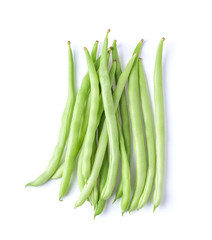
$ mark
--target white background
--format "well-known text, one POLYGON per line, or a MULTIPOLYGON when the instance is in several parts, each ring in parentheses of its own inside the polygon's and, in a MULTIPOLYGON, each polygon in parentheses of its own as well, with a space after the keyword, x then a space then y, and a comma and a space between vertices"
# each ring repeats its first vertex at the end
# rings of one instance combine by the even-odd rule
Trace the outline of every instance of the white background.
POLYGON ((211 59, 212 49, 211 23, 212 19, 210 1, 187 1, 183 0, 141 1, 132 0, 128 1, 94 1, 26 1, 0 1, 0 8, 0 157, 0 218, 1 222, 0 239, 111 239, 195 239, 212 239, 211 226, 212 202, 211 185, 212 159, 211 155, 212 117, 211 111, 212 97, 211 59), (153 74, 155 55, 158 43, 161 37, 165 37, 163 60, 167 137, 166 171, 163 201, 154 214, 151 200, 142 210, 121 216, 120 201, 112 205, 110 200, 103 214, 93 221, 93 210, 88 203, 77 209, 73 208, 79 192, 76 180, 76 173, 73 174, 71 190, 63 202, 59 202, 58 195, 60 181, 51 181, 39 188, 24 188, 26 183, 32 180, 45 169, 57 140, 61 117, 67 96, 67 40, 71 40, 76 68, 76 84, 78 89, 82 78, 86 71, 86 65, 83 47, 87 46, 89 50, 96 39, 102 42, 108 28, 112 29, 108 41, 117 40, 122 66, 127 63, 136 44, 141 38, 145 39, 141 53, 151 95, 153 98, 153 74))

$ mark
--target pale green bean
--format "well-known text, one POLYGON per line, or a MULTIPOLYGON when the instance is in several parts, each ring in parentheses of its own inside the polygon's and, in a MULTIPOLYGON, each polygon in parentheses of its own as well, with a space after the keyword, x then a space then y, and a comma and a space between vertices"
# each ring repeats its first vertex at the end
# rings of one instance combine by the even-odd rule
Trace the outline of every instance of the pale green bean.
POLYGON ((118 133, 117 125, 116 121, 115 110, 112 93, 110 84, 110 80, 107 63, 107 56, 108 38, 108 34, 110 30, 108 30, 104 41, 101 58, 100 62, 99 75, 102 93, 103 104, 104 108, 106 122, 109 140, 111 158, 111 162, 109 165, 107 180, 102 193, 101 197, 106 200, 110 197, 114 188, 116 180, 118 169, 119 156, 118 133))
POLYGON ((154 196, 153 200, 154 204, 154 208, 153 212, 158 207, 161 201, 162 197, 163 183, 165 167, 165 132, 164 113, 163 92, 162 70, 162 57, 163 45, 165 38, 162 38, 159 44, 157 51, 155 63, 154 78, 154 91, 155 113, 155 119, 156 141, 156 166, 155 185, 154 196))
POLYGON ((130 212, 136 209, 138 205, 139 199, 142 193, 144 187, 146 176, 146 156, 145 145, 143 129, 142 122, 140 106, 139 101, 139 96, 138 73, 138 58, 137 58, 132 69, 129 79, 128 91, 129 95, 129 110, 130 114, 133 137, 134 148, 136 161, 136 173, 134 191, 129 210, 130 212))
MULTIPOLYGON (((106 122, 104 122, 104 124, 99 140, 99 142, 92 171, 87 183, 84 187, 75 205, 75 208, 82 205, 90 194, 95 184, 99 174, 101 168, 105 153, 108 141, 107 129, 106 122)), ((117 84, 116 89, 115 89, 113 94, 113 98, 115 109, 117 109, 119 102, 120 99, 126 83, 134 62, 137 55, 137 53, 135 53, 131 59, 122 73, 117 84)))
POLYGON ((139 59, 139 85, 140 89, 141 105, 143 114, 145 129, 146 140, 148 159, 148 164, 147 175, 145 184, 144 189, 139 201, 138 208, 139 209, 143 207, 148 200, 149 197, 151 192, 154 178, 155 170, 155 146, 154 131, 153 118, 151 108, 150 101, 148 93, 147 84, 145 79, 145 75, 143 70, 142 63, 141 59, 139 59))
POLYGON ((69 133, 72 116, 75 103, 76 96, 74 84, 74 65, 72 53, 70 45, 70 42, 68 42, 68 96, 65 109, 64 110, 61 121, 61 125, 59 133, 58 142, 55 148, 52 156, 44 173, 43 173, 36 179, 32 182, 29 183, 25 186, 39 186, 43 184, 49 180, 53 175, 58 167, 62 157, 69 133))

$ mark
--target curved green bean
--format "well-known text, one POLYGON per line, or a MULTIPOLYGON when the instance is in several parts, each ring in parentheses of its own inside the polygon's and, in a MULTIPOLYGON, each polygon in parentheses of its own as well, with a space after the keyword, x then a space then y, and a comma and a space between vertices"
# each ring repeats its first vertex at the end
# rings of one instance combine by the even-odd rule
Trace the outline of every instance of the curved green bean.
POLYGON ((119 155, 118 136, 118 132, 115 113, 115 108, 114 106, 112 93, 110 84, 110 80, 108 71, 107 60, 108 37, 108 32, 109 34, 110 30, 108 30, 104 41, 101 58, 100 62, 99 75, 102 93, 102 96, 104 109, 107 126, 109 141, 110 146, 111 162, 109 166, 107 180, 102 193, 101 197, 106 200, 110 197, 115 186, 118 169, 119 155))
POLYGON ((154 78, 154 91, 155 113, 155 119, 156 141, 156 166, 155 185, 154 196, 153 200, 154 204, 154 208, 153 212, 158 207, 160 203, 162 198, 163 182, 164 177, 165 161, 165 132, 164 113, 163 92, 162 70, 162 57, 163 45, 165 38, 162 38, 159 44, 157 51, 155 63, 154 78))
MULTIPOLYGON (((129 163, 130 165, 130 160, 131 150, 130 152, 131 146, 131 138, 130 134, 128 137, 128 131, 126 130, 125 131, 123 130, 123 134, 124 136, 126 149, 129 163)), ((114 203, 117 199, 121 198, 122 194, 122 178, 121 181, 116 192, 115 198, 114 201, 114 203)), ((143 42, 143 38, 137 45, 134 51, 134 53, 138 53, 139 54, 140 49, 143 42)), ((126 129, 128 129, 127 124, 127 120, 125 124, 123 121, 121 117, 122 125, 122 129, 126 129)), ((113 44, 114 50, 116 50, 117 52, 116 43, 116 39, 113 44)), ((124 112, 124 110, 125 106, 124 108, 125 103, 123 103, 122 102, 123 106, 122 108, 124 112)), ((120 106, 121 108, 121 103, 120 106)))
MULTIPOLYGON (((78 134, 79 134, 78 139, 78 144, 76 150, 77 154, 78 153, 81 147, 83 140, 85 136, 86 131, 88 123, 89 116, 89 112, 84 114, 81 120, 80 126, 80 130, 78 134), (83 126, 83 131, 82 129, 83 126)), ((100 58, 97 59, 97 60, 95 59, 98 46, 99 41, 96 41, 93 46, 91 53, 93 61, 95 60, 96 61, 95 66, 98 70, 100 62, 100 58)), ((54 179, 61 178, 63 173, 64 167, 64 161, 58 168, 52 177, 52 179, 54 179)), ((85 100, 82 107, 84 107, 83 111, 84 113, 84 109, 88 109, 86 107, 89 103, 85 100)), ((87 72, 87 74, 85 77, 85 78, 89 78, 89 74, 87 72)), ((89 97, 88 100, 90 99, 89 97)))
MULTIPOLYGON (((82 173, 86 182, 88 177, 89 177, 91 170, 91 160, 92 148, 90 148, 90 145, 94 142, 96 129, 97 121, 97 117, 99 105, 99 79, 96 71, 91 57, 87 49, 85 48, 84 47, 86 57, 89 74, 90 77, 91 91, 90 95, 91 99, 91 105, 90 109, 88 125, 86 133, 84 140, 81 155, 82 153, 82 173)), ((107 51, 106 53, 106 62, 107 60, 107 51)), ((100 62, 100 69, 101 67, 101 60, 100 62)))
POLYGON ((136 162, 136 171, 135 184, 133 196, 131 201, 129 210, 130 212, 136 209, 138 205, 139 199, 142 193, 144 187, 146 176, 146 156, 145 145, 143 129, 142 122, 140 106, 139 101, 139 97, 138 74, 138 58, 137 58, 130 74, 129 79, 128 91, 129 95, 129 109, 132 126, 133 137, 134 147, 136 162))
MULTIPOLYGON (((84 187, 75 205, 75 208, 82 205, 88 197, 92 191, 93 187, 96 182, 101 168, 105 153, 108 141, 108 137, 107 130, 106 122, 104 122, 104 125, 99 138, 99 142, 95 157, 95 159, 92 171, 87 183, 84 187)), ((119 80, 113 94, 114 107, 117 109, 119 102, 120 99, 126 83, 134 62, 137 55, 137 53, 135 53, 132 57, 124 70, 120 76, 119 80)))
POLYGON ((140 58, 139 61, 139 85, 140 89, 141 105, 143 114, 145 130, 147 148, 148 160, 148 164, 147 175, 145 184, 144 189, 139 201, 138 205, 138 209, 142 208, 148 200, 149 197, 151 192, 154 178, 155 170, 155 146, 154 131, 153 118, 151 110, 150 101, 147 88, 144 71, 143 72, 142 62, 140 58))
POLYGON ((39 186, 43 184, 49 180, 55 172, 61 160, 62 156, 69 134, 70 126, 76 97, 74 83, 74 65, 72 53, 70 45, 70 42, 68 42, 68 96, 65 108, 62 117, 61 121, 61 125, 59 133, 58 142, 55 148, 52 156, 44 173, 43 173, 37 178, 32 182, 29 183, 25 186, 39 186))
POLYGON ((106 150, 103 162, 100 173, 99 188, 100 197, 97 204, 94 215, 94 219, 97 215, 100 215, 104 209, 106 202, 107 201, 101 198, 101 194, 106 182, 107 178, 109 164, 108 153, 108 149, 106 149, 106 150))
MULTIPOLYGON (((81 146, 78 140, 79 137, 79 133, 81 125, 81 120, 83 115, 85 103, 86 103, 89 94, 90 88, 90 82, 89 73, 87 73, 83 79, 81 85, 81 86, 78 92, 73 113, 70 135, 69 135, 66 154, 64 164, 64 169, 60 186, 59 197, 60 201, 65 194, 66 194, 69 184, 74 164, 74 162, 81 146)), ((97 69, 98 69, 100 62, 100 58, 96 60, 95 67, 97 69)))
POLYGON ((117 113, 117 122, 119 133, 119 139, 121 157, 122 167, 122 198, 121 203, 122 215, 128 208, 130 203, 131 191, 131 186, 130 182, 131 176, 129 163, 127 154, 125 146, 124 139, 122 133, 121 126, 119 122, 119 117, 117 113))
MULTIPOLYGON (((91 203, 93 204, 93 205, 95 209, 96 203, 97 205, 99 193, 98 192, 97 183, 96 183, 93 189, 89 198, 91 203)), ((94 139, 93 146, 91 160, 91 167, 93 167, 94 161, 95 159, 95 155, 97 147, 97 141, 96 136, 97 138, 97 133, 96 131, 95 141, 94 139)))
MULTIPOLYGON (((84 114, 82 118, 81 119, 78 136, 74 136, 79 140, 75 144, 76 155, 77 155, 82 145, 86 132, 88 124, 90 108, 90 91, 89 89, 88 95, 88 99, 83 99, 83 101, 82 101, 84 105, 82 105, 84 114)), ((55 176, 56 174, 57 178, 62 177, 63 172, 65 163, 63 163, 58 170, 58 174, 56 170, 55 176)), ((100 64, 100 58, 98 58, 95 64, 96 69, 98 69, 100 64)), ((111 49, 108 50, 107 59, 109 60, 111 49)), ((89 74, 85 74, 87 75, 83 78, 88 78, 89 81, 89 74)), ((85 86, 85 79, 82 83, 82 85, 84 85, 83 89, 85 86)), ((99 118, 99 114, 101 118, 100 112, 98 112, 98 120, 99 118)), ((83 90, 79 92, 83 92, 85 90, 83 90)), ((103 111, 104 110, 102 110, 101 115, 103 111)), ((79 101, 80 102, 82 100, 79 100, 79 101)), ((81 99, 82 97, 79 98, 81 99)), ((101 104, 101 101, 100 102, 101 104)), ((100 107, 99 108, 100 110, 100 107)), ((99 123, 99 120, 98 121, 99 123)))
MULTIPOLYGON (((122 129, 125 145, 126 147, 127 157, 130 164, 131 148, 131 143, 130 126, 127 102, 125 88, 121 98, 119 107, 120 111, 121 120, 122 124, 122 129)), ((119 58, 116 44, 116 40, 113 41, 112 50, 112 55, 114 60, 114 57, 117 61, 116 76, 116 80, 118 80, 121 74, 122 70, 121 71, 121 66, 119 58)), ((116 195, 115 200, 121 197, 122 193, 122 179, 121 181, 116 192, 116 195)))
MULTIPOLYGON (((90 97, 90 93, 88 97, 86 109, 84 115, 84 119, 82 119, 80 132, 79 135, 79 146, 80 148, 82 144, 85 137, 85 136, 87 129, 89 117, 91 101, 90 97)), ((98 114, 98 118, 97 122, 98 124, 101 117, 101 115, 103 111, 103 107, 102 98, 100 94, 99 107, 98 114)), ((111 53, 111 49, 109 49, 107 53, 107 61, 109 61, 110 53, 111 53)))

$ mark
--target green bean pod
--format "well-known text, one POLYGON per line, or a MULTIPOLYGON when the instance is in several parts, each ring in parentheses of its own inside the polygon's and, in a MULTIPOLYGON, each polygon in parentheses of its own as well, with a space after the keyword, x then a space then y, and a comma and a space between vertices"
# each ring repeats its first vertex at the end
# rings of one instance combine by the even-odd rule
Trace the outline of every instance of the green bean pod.
POLYGON ((139 199, 143 191, 144 185, 145 185, 146 175, 146 154, 144 136, 141 114, 139 99, 139 95, 138 74, 138 58, 137 58, 133 67, 131 73, 129 77, 129 84, 128 88, 129 98, 129 109, 132 126, 133 137, 134 147, 136 162, 136 173, 134 191, 129 210, 130 212, 136 209, 138 205, 139 199))
MULTIPOLYGON (((90 201, 94 207, 95 208, 98 201, 99 193, 98 194, 97 182, 96 182, 89 198, 90 201)), ((91 166, 92 168, 94 163, 95 157, 97 146, 97 140, 95 136, 95 139, 93 143, 93 146, 91 160, 91 166)))
MULTIPOLYGON (((119 107, 120 111, 121 120, 122 124, 122 130, 125 144, 126 148, 127 156, 129 163, 130 161, 131 149, 131 145, 130 126, 128 110, 126 95, 125 89, 124 91, 121 98, 119 107)), ((116 82, 118 80, 121 73, 122 72, 119 58, 116 44, 116 40, 113 41, 112 50, 112 56, 117 59, 116 82)), ((122 196, 122 178, 117 189, 114 202, 122 196)))
POLYGON ((142 194, 139 201, 138 208, 139 209, 143 207, 148 200, 151 192, 154 178, 155 170, 155 146, 154 131, 153 118, 151 108, 150 101, 147 88, 144 71, 143 72, 142 62, 140 58, 139 60, 139 85, 140 89, 141 105, 143 114, 145 129, 146 141, 148 158, 148 164, 147 175, 143 193, 142 194))
MULTIPOLYGON (((70 135, 69 135, 66 154, 64 164, 64 169, 60 186, 59 197, 60 201, 66 193, 68 188, 75 160, 81 146, 78 140, 79 137, 79 133, 81 125, 81 120, 83 115, 85 103, 86 103, 89 94, 90 88, 90 82, 89 73, 87 73, 83 79, 79 90, 77 96, 73 113, 70 135)), ((95 68, 98 69, 100 62, 100 57, 98 61, 98 58, 95 64, 95 68)))
MULTIPOLYGON (((88 125, 86 133, 84 140, 81 155, 82 153, 82 173, 86 182, 88 177, 89 177, 91 170, 91 160, 92 148, 90 148, 90 145, 94 142, 97 123, 97 117, 99 105, 99 79, 96 71, 91 57, 87 49, 85 48, 84 47, 87 62, 90 79, 91 89, 90 98, 91 96, 91 105, 90 109, 88 125)), ((106 53, 106 62, 107 60, 107 51, 106 53)), ((101 67, 101 62, 100 65, 101 67)))
POLYGON ((118 113, 117 111, 117 122, 119 133, 119 140, 121 157, 122 167, 122 198, 121 203, 122 215, 128 208, 130 203, 131 191, 131 185, 130 181, 131 177, 130 168, 127 154, 125 146, 124 138, 123 138, 121 126, 119 122, 119 118, 118 113))
MULTIPOLYGON (((86 111, 85 109, 84 117, 81 121, 81 126, 79 136, 79 141, 78 139, 79 145, 80 148, 84 140, 87 129, 89 117, 91 103, 90 94, 90 92, 88 98, 87 102, 86 111)), ((101 115, 103 111, 103 107, 102 98, 100 94, 100 96, 99 105, 97 125, 98 125, 99 121, 101 117, 101 115), (102 110, 102 111, 100 110, 101 108, 102 110)), ((107 53, 107 61, 109 61, 110 53, 111 53, 111 49, 109 49, 107 53)))
POLYGON ((62 176, 64 165, 65 156, 66 152, 67 146, 66 146, 63 153, 60 164, 59 165, 57 169, 51 178, 52 179, 58 179, 62 177, 62 176))
MULTIPOLYGON (((82 101, 83 103, 81 107, 83 107, 80 112, 82 113, 85 112, 82 115, 79 127, 77 123, 77 125, 79 128, 78 136, 77 137, 74 133, 75 138, 78 139, 77 142, 73 143, 75 146, 75 155, 77 156, 84 140, 88 124, 90 108, 90 86, 88 87, 86 82, 90 80, 89 78, 89 74, 87 73, 84 78, 81 85, 84 85, 80 87, 81 90, 79 91, 81 95, 87 88, 88 88, 88 95, 87 99, 83 99, 82 101)), ((58 170, 58 174, 56 170, 55 176, 58 177, 56 178, 62 177, 63 172, 65 163, 65 161, 58 170)), ((100 64, 100 57, 96 60, 95 67, 97 69, 98 69, 100 64)), ((111 49, 109 49, 108 52, 107 56, 107 60, 109 60, 111 49)), ((78 97, 78 101, 76 102, 80 102, 82 98, 82 95, 81 97, 78 97)), ((98 114, 98 120, 99 118, 100 111, 98 114)), ((77 110, 76 113, 75 115, 77 115, 77 110)), ((74 123, 76 121, 75 119, 74 123)), ((73 164, 72 162, 71 166, 73 164)))
MULTIPOLYGON (((124 91, 120 100, 120 113, 122 125, 122 130, 127 154, 128 160, 130 163, 131 147, 131 142, 130 129, 130 125, 129 118, 127 101, 126 96, 126 92, 124 88, 124 91)), ((115 76, 117 82, 122 72, 118 53, 116 44, 116 40, 114 40, 112 47, 112 55, 113 59, 116 59, 117 63, 116 71, 116 75, 115 76)))
MULTIPOLYGON (((131 153, 130 151, 131 143, 131 139, 130 135, 128 136, 127 136, 128 131, 126 130, 124 131, 123 132, 123 137, 124 135, 126 149, 129 163, 130 165, 130 157, 131 153)), ((116 193, 115 197, 114 202, 118 199, 121 198, 122 194, 122 178, 121 181, 116 192, 116 193)), ((137 45, 134 51, 134 53, 138 53, 139 54, 141 46, 143 42, 143 38, 137 45)), ((127 129, 128 127, 127 128, 127 123, 128 122, 124 123, 121 117, 122 123, 122 129, 127 129)), ((116 45, 116 41, 114 41, 113 48, 113 49, 117 51, 116 45)), ((122 108, 123 110, 124 112, 124 103, 122 108)), ((121 105, 120 106, 121 108, 121 105)))
POLYGON ((112 93, 110 84, 110 80, 107 63, 107 56, 108 38, 108 34, 111 30, 108 30, 104 41, 101 58, 99 72, 100 82, 101 86, 103 103, 108 134, 110 147, 111 161, 109 165, 107 180, 102 193, 101 197, 106 200, 110 197, 114 188, 118 171, 119 154, 118 137, 118 132, 115 113, 115 108, 114 106, 112 93))
MULTIPOLYGON (((82 205, 90 194, 93 188, 93 187, 97 180, 103 161, 108 142, 108 138, 106 122, 104 122, 103 128, 101 132, 101 134, 99 138, 99 142, 95 157, 95 159, 92 171, 87 183, 84 187, 75 205, 75 208, 82 205)), ((119 102, 120 99, 126 83, 132 68, 134 62, 137 55, 137 53, 135 53, 132 57, 124 70, 121 75, 118 82, 113 94, 113 98, 115 110, 117 109, 119 102)))
POLYGON ((74 84, 74 65, 71 47, 70 46, 70 42, 68 42, 68 96, 65 108, 62 117, 61 121, 61 125, 59 133, 58 142, 55 148, 52 156, 44 173, 43 173, 37 178, 32 182, 29 183, 25 186, 39 186, 43 184, 49 180, 55 172, 61 160, 67 140, 69 133, 73 110, 74 108, 76 96, 74 84))
POLYGON ((165 161, 165 132, 164 113, 163 92, 162 70, 162 57, 163 45, 165 38, 162 38, 159 44, 156 55, 154 74, 154 91, 155 113, 155 119, 156 141, 156 165, 155 186, 154 195, 153 200, 154 204, 154 208, 153 212, 158 207, 160 203, 162 198, 163 182, 164 177, 165 161))
POLYGON ((101 169, 100 174, 99 189, 100 197, 98 201, 97 205, 95 209, 94 218, 98 215, 100 215, 104 209, 106 202, 107 201, 101 198, 101 194, 105 185, 107 178, 109 163, 108 154, 108 150, 106 150, 103 162, 101 169))

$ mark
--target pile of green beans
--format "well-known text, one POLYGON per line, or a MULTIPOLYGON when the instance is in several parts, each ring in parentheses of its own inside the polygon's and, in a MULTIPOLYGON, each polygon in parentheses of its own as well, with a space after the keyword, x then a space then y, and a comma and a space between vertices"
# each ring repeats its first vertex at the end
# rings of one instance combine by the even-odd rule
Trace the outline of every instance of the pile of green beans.
POLYGON ((33 181, 25 186, 39 186, 50 180, 61 178, 59 193, 59 198, 61 202, 68 192, 74 164, 77 163, 77 179, 80 193, 74 208, 80 207, 86 200, 94 207, 94 218, 103 212, 109 198, 114 195, 115 201, 121 198, 121 212, 140 210, 150 199, 151 192, 153 192, 153 212, 158 207, 162 199, 165 162, 165 132, 162 73, 162 56, 164 37, 159 43, 156 55, 154 74, 154 99, 155 111, 152 111, 150 97, 141 58, 139 56, 143 41, 139 41, 127 65, 122 69, 119 57, 116 40, 113 41, 112 47, 108 48, 108 37, 110 30, 108 30, 104 40, 101 54, 97 59, 98 41, 94 43, 91 53, 84 47, 88 72, 84 77, 77 94, 75 90, 74 63, 70 41, 68 43, 68 95, 66 105, 62 117, 58 140, 52 156, 45 171, 33 181), (135 157, 135 166, 136 172, 134 185, 131 187, 131 163, 132 149, 134 149, 135 157), (119 168, 121 173, 121 179, 118 179, 118 172, 119 168), (112 51, 112 64, 110 59, 112 51), (130 142, 132 134, 133 143, 130 142))

